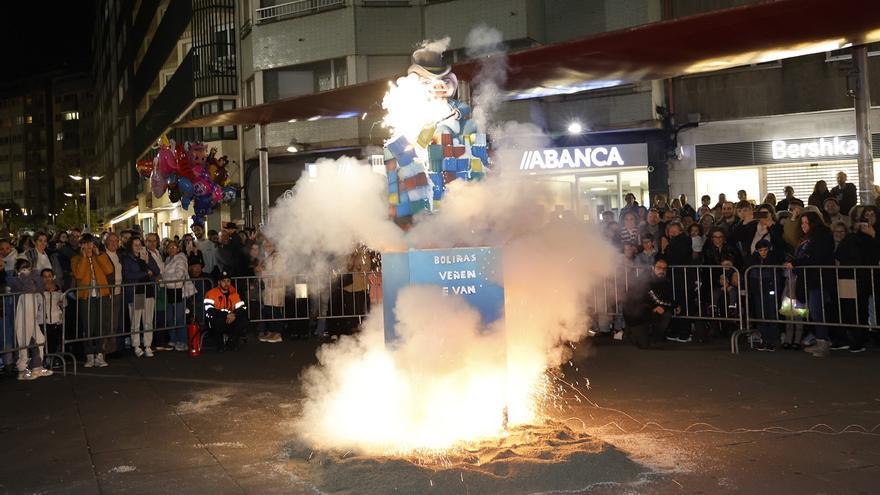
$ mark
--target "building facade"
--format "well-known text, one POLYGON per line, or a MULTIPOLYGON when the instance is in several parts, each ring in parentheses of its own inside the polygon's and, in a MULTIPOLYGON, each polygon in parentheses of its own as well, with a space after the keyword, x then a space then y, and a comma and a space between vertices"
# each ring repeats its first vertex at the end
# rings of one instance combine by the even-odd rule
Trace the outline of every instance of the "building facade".
MULTIPOLYGON (((177 120, 240 106, 251 106, 405 73, 413 49, 424 39, 452 38, 446 56, 451 63, 467 59, 467 34, 480 23, 498 29, 509 51, 555 43, 657 21, 758 2, 752 0, 231 0, 209 2, 200 0, 99 0, 95 44, 97 168, 111 179, 100 191, 99 204, 114 205, 116 224, 139 223, 147 229, 169 234, 184 231, 189 213, 149 195, 133 167, 135 160, 151 156, 154 141, 177 120)), ((659 81, 647 81, 577 92, 506 101, 497 112, 496 119, 534 123, 550 137, 548 149, 640 146, 624 163, 563 170, 537 166, 523 174, 525 179, 545 181, 550 194, 545 201, 547 211, 571 210, 577 218, 592 222, 603 210, 619 210, 628 192, 644 204, 656 193, 697 195, 722 191, 732 195, 740 181, 753 199, 778 190, 782 182, 799 180, 798 184, 831 174, 836 162, 846 162, 852 172, 852 155, 833 160, 762 160, 753 151, 776 141, 846 138, 856 132, 851 99, 847 94, 848 50, 844 50, 659 81), (725 147, 753 155, 725 156, 725 147), (573 121, 582 126, 582 133, 567 132, 573 121)), ((386 135, 371 112, 366 120, 360 115, 325 116, 311 121, 268 124, 270 204, 294 184, 315 160, 346 155, 367 159, 378 154, 386 135)), ((259 217, 259 193, 255 128, 246 126, 171 132, 177 140, 200 139, 242 165, 232 175, 243 183, 246 199, 241 207, 224 208, 221 218, 252 220, 259 217)), ((869 58, 873 94, 880 94, 877 57, 869 58)))
MULTIPOLYGON (((297 1, 239 0, 242 105, 248 106, 406 73, 412 51, 425 39, 452 38, 445 57, 452 63, 467 59, 466 40, 472 28, 482 23, 500 31, 508 51, 557 42, 660 20, 661 12, 659 0, 401 0, 397 1, 349 0, 297 1)), ((573 209, 590 218, 595 208, 616 207, 621 193, 636 192, 640 197, 649 195, 649 166, 659 155, 654 150, 661 129, 655 107, 662 96, 662 85, 647 82, 571 95, 508 102, 499 109, 497 119, 535 122, 558 141, 553 146, 639 143, 645 148, 644 161, 610 173, 586 169, 565 174, 540 170, 534 174, 560 196, 546 205, 547 209, 573 209), (577 140, 562 135, 572 119, 579 119, 591 132, 577 140)), ((269 155, 270 205, 302 175, 307 165, 322 157, 351 156, 366 158, 378 153, 386 135, 371 116, 365 119, 360 115, 340 115, 313 121, 270 124, 267 130, 269 155), (286 151, 293 142, 297 153, 286 151)), ((251 198, 259 197, 255 130, 246 128, 243 134, 247 191, 251 198)), ((664 160, 656 164, 659 177, 664 160)))
MULTIPOLYGON (((832 188, 838 171, 846 171, 849 181, 859 186, 854 102, 846 82, 853 68, 850 50, 844 49, 691 77, 677 78, 674 82, 674 113, 681 115, 699 116, 700 126, 680 133, 681 159, 672 161, 670 168, 670 189, 699 195, 708 194, 714 199, 723 191, 730 197, 739 189, 746 190, 749 198, 760 202, 769 192, 781 198, 785 185, 793 186, 798 197, 807 198, 818 180, 825 180, 832 188)), ((869 80, 873 106, 880 102, 880 44, 868 47, 869 80)), ((880 110, 872 108, 868 115, 873 132, 880 131, 880 110)), ((880 179, 875 166, 875 181, 880 179)))
POLYGON ((93 86, 90 74, 53 71, 9 83, 0 90, 0 203, 4 211, 19 208, 23 214, 32 218, 23 224, 35 226, 53 222, 68 201, 78 201, 83 184, 75 185, 69 176, 89 167, 94 161, 93 86))
MULTIPOLYGON (((147 232, 157 232, 164 236, 186 233, 192 213, 168 202, 167 195, 157 199, 149 193, 148 183, 135 172, 135 164, 138 159, 153 158, 155 144, 163 133, 181 142, 199 140, 218 150, 218 156, 227 155, 236 161, 238 153, 236 129, 232 127, 198 129, 175 131, 171 129, 173 123, 184 118, 235 108, 237 104, 238 72, 237 67, 235 6, 233 0, 99 0, 96 4, 97 20, 93 41, 96 106, 97 171, 107 178, 96 190, 111 208, 104 211, 104 217, 115 230, 138 224, 147 232)), ((219 213, 208 221, 219 223, 219 213)))

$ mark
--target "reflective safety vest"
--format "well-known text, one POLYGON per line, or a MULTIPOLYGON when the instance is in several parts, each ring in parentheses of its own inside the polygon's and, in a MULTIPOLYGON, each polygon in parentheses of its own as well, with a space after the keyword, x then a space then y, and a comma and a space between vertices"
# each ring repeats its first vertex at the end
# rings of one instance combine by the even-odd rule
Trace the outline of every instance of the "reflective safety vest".
POLYGON ((229 291, 225 293, 217 286, 208 291, 205 297, 204 302, 206 314, 213 317, 216 312, 229 313, 245 308, 245 304, 239 296, 234 286, 230 286, 229 291))

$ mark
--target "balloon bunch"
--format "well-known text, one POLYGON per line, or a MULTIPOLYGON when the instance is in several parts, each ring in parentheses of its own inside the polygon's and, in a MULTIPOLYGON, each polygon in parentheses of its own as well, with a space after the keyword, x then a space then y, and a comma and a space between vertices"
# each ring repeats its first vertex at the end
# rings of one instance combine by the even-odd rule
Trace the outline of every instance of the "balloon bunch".
POLYGON ((212 213, 214 208, 224 202, 233 202, 238 196, 239 188, 231 184, 226 167, 229 159, 225 156, 217 158, 215 148, 206 153, 206 146, 200 142, 181 144, 168 139, 163 133, 158 142, 158 151, 153 160, 139 160, 136 165, 138 173, 142 176, 150 179, 152 192, 157 199, 167 192, 170 202, 180 202, 182 208, 189 209, 190 204, 194 204, 195 215, 193 219, 194 223, 204 223, 204 218, 212 213))

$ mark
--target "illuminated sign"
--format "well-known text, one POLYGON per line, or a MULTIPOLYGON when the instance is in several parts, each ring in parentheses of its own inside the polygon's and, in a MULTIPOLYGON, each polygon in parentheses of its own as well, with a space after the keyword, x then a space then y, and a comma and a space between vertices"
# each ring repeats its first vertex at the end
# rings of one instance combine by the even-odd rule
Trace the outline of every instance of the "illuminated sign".
POLYGON ((776 160, 788 159, 809 158, 835 157, 842 156, 853 156, 858 154, 858 141, 854 139, 843 139, 839 137, 835 137, 832 139, 821 138, 817 140, 806 141, 802 141, 795 143, 790 143, 783 140, 776 140, 772 141, 771 146, 772 158, 776 160))
POLYGON ((550 148, 524 151, 520 159, 519 170, 532 172, 545 171, 554 171, 603 167, 643 166, 648 164, 647 145, 643 143, 637 144, 611 145, 601 145, 574 147, 550 148))

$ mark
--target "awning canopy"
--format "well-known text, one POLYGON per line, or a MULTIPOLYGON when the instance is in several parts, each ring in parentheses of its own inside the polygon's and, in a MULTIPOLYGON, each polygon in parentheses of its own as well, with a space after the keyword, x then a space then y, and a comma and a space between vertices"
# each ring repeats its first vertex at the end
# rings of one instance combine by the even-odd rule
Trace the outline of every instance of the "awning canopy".
MULTIPOLYGON (((516 99, 569 93, 643 80, 653 80, 717 70, 844 48, 850 45, 880 41, 880 0, 778 0, 653 23, 576 40, 509 53, 507 92, 509 98, 516 99)), ((298 120, 351 117, 380 111, 379 105, 391 79, 381 79, 336 89, 213 114, 178 123, 175 127, 202 127, 247 124, 265 124, 298 120)), ((478 68, 478 59, 455 65, 454 70, 460 79, 469 81, 478 68)))

